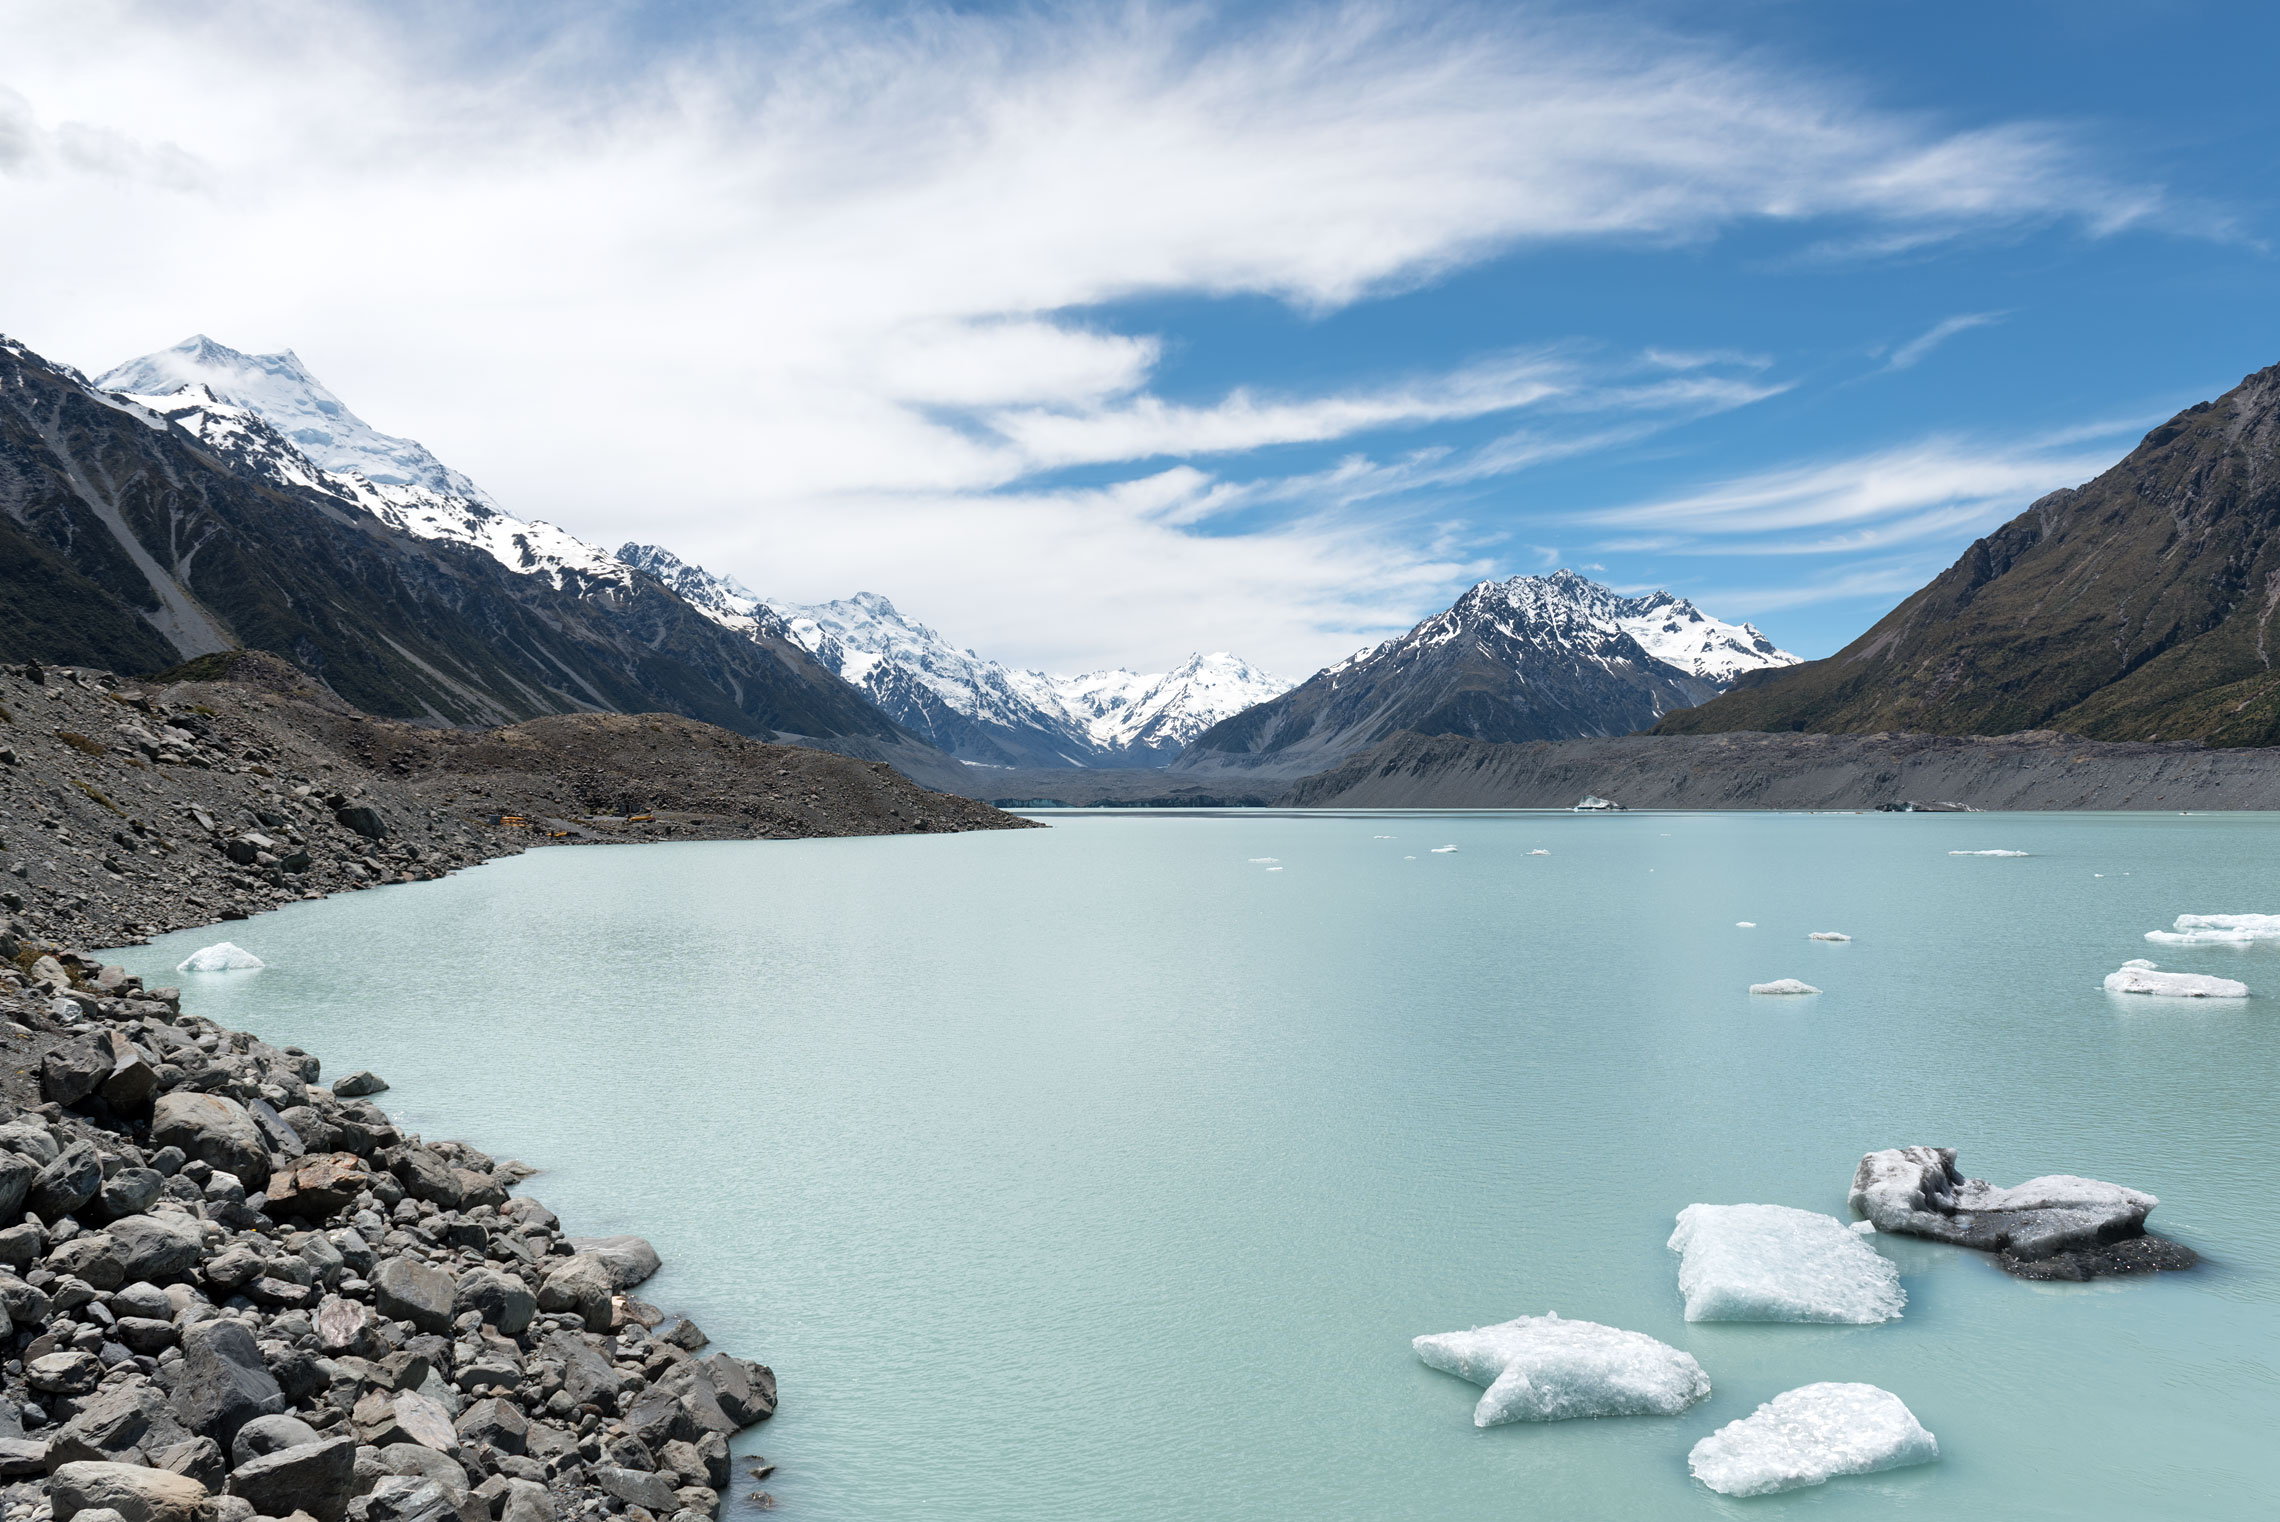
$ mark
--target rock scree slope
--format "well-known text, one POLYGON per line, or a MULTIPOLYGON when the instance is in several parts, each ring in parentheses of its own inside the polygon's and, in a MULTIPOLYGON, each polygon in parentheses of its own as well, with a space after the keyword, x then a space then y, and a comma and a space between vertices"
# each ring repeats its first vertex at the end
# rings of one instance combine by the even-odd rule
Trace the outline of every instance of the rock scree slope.
POLYGON ((242 652, 192 663, 187 680, 149 681, 65 666, 0 668, 0 925, 86 944, 115 944, 340 890, 423 879, 540 844, 673 839, 789 838, 1027 827, 1028 822, 966 798, 926 791, 882 763, 761 741, 673 715, 562 714, 486 732, 444 730, 363 716, 280 659, 242 652), (504 814, 529 820, 522 826, 495 823, 504 814))
POLYGON ((2251 374, 2223 397, 2188 408, 2154 430, 2120 463, 2084 486, 2053 492, 1967 550, 1955 564, 1833 657, 1742 678, 1724 697, 1661 718, 1657 734, 1695 734, 1736 730, 1853 733, 1902 730, 1959 735, 2057 729, 2103 740, 2201 740, 2220 747, 2280 745, 2280 496, 2280 365, 2251 374))

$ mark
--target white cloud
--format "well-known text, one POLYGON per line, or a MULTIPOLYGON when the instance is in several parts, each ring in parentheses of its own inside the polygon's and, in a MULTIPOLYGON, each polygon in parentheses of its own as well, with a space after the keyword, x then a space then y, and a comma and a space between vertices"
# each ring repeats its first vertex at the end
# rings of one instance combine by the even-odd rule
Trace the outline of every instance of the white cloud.
MULTIPOLYGON (((643 43, 639 8, 491 13, 476 9, 0 0, 0 212, 42 235, 0 241, 8 327, 50 355, 95 369, 200 330, 243 349, 293 348, 376 425, 421 439, 511 507, 605 542, 640 536, 803 599, 876 587, 995 654, 1041 664, 1167 661, 1200 644, 1297 671, 1409 616, 1472 570, 1450 524, 1302 512, 1228 530, 1215 482, 1162 507, 1033 486, 1038 470, 1082 462, 1162 484, 1165 461, 1531 407, 1609 412, 1729 405, 1753 393, 1734 356, 1663 356, 1620 395, 1480 359, 1437 378, 1341 378, 1304 395, 1233 383, 1218 399, 1176 400, 1159 391, 1160 336, 1112 332, 1070 314, 1136 295, 1261 295, 1320 311, 1400 288, 1527 243, 1703 239, 1742 221, 1832 222, 1910 241, 2065 220, 2097 233, 2147 219, 2159 198, 2093 174, 2062 135, 2031 123, 1962 132, 1857 104, 1854 91, 1691 39, 1516 10, 1310 5, 1243 17, 1194 8, 797 7, 731 30, 643 43)), ((1448 468, 1513 468, 1563 440, 1542 430, 1448 468)))
POLYGON ((1911 368, 1934 349, 1953 336, 1968 330, 2001 322, 2008 314, 2003 312, 1963 313, 1944 319, 1922 334, 1897 348, 1891 356, 1885 368, 1895 370, 1911 368))

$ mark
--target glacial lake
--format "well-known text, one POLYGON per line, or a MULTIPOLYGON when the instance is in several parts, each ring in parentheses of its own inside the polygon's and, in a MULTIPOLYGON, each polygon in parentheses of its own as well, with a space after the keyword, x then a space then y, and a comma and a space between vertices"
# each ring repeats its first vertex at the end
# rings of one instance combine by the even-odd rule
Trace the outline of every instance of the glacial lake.
POLYGON ((391 1080, 381 1102, 407 1125, 544 1167, 528 1186, 579 1233, 644 1233, 669 1265, 642 1293, 779 1372, 783 1412, 737 1445, 778 1462, 775 1516, 821 1522, 1754 1517, 2243 1518, 2272 1515, 2280 1367, 2280 946, 2173 949, 2141 939, 2182 912, 2280 911, 2280 815, 1055 814, 1051 813, 1049 830, 961 836, 540 850, 445 879, 306 904, 117 954, 199 1012, 391 1080), (1956 1146, 1964 1171, 2002 1183, 2071 1171, 2158 1193, 2153 1224, 2206 1255, 2192 1273, 2079 1285, 2024 1284, 1965 1251, 1881 1236, 1910 1296, 1904 1320, 1874 1328, 1685 1323, 1666 1237, 1689 1202, 1773 1202, 1842 1215, 1860 1154, 1909 1142, 1956 1146), (1477 1389, 1416 1362, 1411 1337, 1550 1311, 1652 1333, 1696 1355, 1715 1393, 1682 1417, 1472 1427, 1477 1389), (1898 1393, 1940 1442, 1939 1463, 1751 1501, 1717 1498, 1688 1477, 1688 1447, 1780 1391, 1818 1380, 1864 1380, 1898 1393), (2106 995, 2100 978, 2137 956, 2247 981, 2251 1000, 2195 1003, 2106 995), (228 937, 269 960, 261 973, 174 975, 189 950, 228 937), (1751 997, 1746 985, 1789 976, 1821 986, 1818 998, 1751 997))

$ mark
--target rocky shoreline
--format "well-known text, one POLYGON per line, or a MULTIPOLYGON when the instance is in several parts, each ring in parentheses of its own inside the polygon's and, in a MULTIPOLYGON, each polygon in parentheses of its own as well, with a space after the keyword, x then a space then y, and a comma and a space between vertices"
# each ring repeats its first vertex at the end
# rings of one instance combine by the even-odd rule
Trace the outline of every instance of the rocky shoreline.
POLYGON ((246 653, 167 681, 34 665, 0 671, 0 1040, 0 1354, 0 1522, 560 1522, 585 1517, 706 1522, 735 1484, 766 1480, 766 1463, 733 1470, 727 1439, 775 1410, 771 1370, 710 1346, 702 1330, 635 1297, 658 1257, 640 1238, 577 1239, 538 1200, 511 1192, 532 1169, 402 1131, 371 1098, 387 1085, 366 1072, 323 1083, 318 1057, 216 1025, 89 951, 354 889, 419 881, 547 843, 908 833, 1029 826, 985 805, 921 788, 880 764, 747 738, 673 716, 571 715, 479 734, 394 723, 358 713, 274 657, 246 653))
POLYGON ((538 1200, 509 1192, 532 1171, 457 1143, 404 1134, 369 1097, 387 1086, 368 1072, 321 1084, 318 1058, 183 1012, 176 989, 146 989, 116 966, 0 936, 0 1028, 13 1060, 0 1084, 0 1304, 10 1333, 0 1377, 0 1507, 7 1522, 298 1522, 538 1522, 615 1514, 640 1522, 713 1519, 734 1478, 727 1438, 775 1411, 775 1379, 767 1367, 710 1348, 702 1331, 631 1294, 660 1265, 640 1238, 576 1239, 538 1200))

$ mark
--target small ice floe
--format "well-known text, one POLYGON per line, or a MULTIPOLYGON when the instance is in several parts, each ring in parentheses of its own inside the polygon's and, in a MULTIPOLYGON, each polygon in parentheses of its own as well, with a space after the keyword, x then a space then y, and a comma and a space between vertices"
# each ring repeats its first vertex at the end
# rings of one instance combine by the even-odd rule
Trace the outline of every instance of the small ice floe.
POLYGON ((1901 1317, 1906 1302, 1897 1267, 1834 1217, 1783 1206, 1694 1204, 1679 1213, 1668 1247, 1681 1255, 1678 1280, 1688 1322, 1728 1321, 1875 1324, 1901 1317))
POLYGON ((2155 943, 2189 945, 2202 944, 2243 944, 2267 940, 2280 940, 2280 915, 2252 914, 2220 914, 2206 915, 2182 914, 2177 917, 2171 930, 2146 932, 2145 939, 2155 943))
POLYGON ((1937 1460, 1937 1442, 1896 1395, 1868 1384, 1825 1382, 1787 1391, 1699 1441, 1689 1453, 1689 1471, 1713 1491, 1730 1496, 1760 1495, 1819 1485, 1836 1476, 1865 1474, 1937 1460))
POLYGON ((1473 1414, 1479 1427, 1515 1421, 1555 1421, 1575 1418, 1635 1415, 1676 1415, 1710 1394, 1710 1381, 1694 1357, 1646 1335, 1549 1313, 1467 1331, 1416 1337, 1412 1346, 1425 1365, 1487 1387, 1473 1414))
POLYGON ((2104 978, 2103 986, 2108 992, 2189 997, 2246 998, 2250 992, 2242 982, 2208 975, 2157 971, 2155 962, 2136 958, 2104 978))
POLYGON ((2145 1220, 2160 1201, 2151 1194, 2100 1180, 2071 1175, 2042 1176, 2005 1188, 1959 1174, 1955 1149, 1917 1145, 1868 1153, 1859 1162, 1849 1195, 1849 1206, 1882 1232, 1918 1236, 1997 1254, 2001 1268, 2022 1278, 2082 1280, 2101 1275, 2187 1268, 2199 1260, 2190 1247, 2145 1232, 2145 1220))
POLYGON ((227 941, 197 950, 177 966, 177 972, 212 972, 261 969, 266 965, 259 957, 227 941))
POLYGON ((1267 868, 1267 871, 1272 872, 1280 872, 1284 870, 1283 866, 1272 866, 1267 868))
POLYGON ((1389 840, 1398 838, 1390 835, 1376 835, 1370 838, 1377 840, 1389 840))
POLYGON ((1549 856, 1551 853, 1547 849, 1539 848, 1535 848, 1530 850, 1527 854, 1531 856, 1549 856))
POLYGON ((1805 995, 1820 994, 1822 990, 1794 978, 1785 978, 1769 982, 1750 985, 1749 992, 1753 994, 1776 995, 1805 995))
POLYGON ((1265 858, 1251 858, 1246 860, 1251 864, 1270 864, 1278 861, 1278 858, 1267 857, 1265 858))
POLYGON ((1612 800, 1587 793, 1578 803, 1572 806, 1571 812, 1600 812, 1627 811, 1626 806, 1612 800))
POLYGON ((1849 934, 1831 931, 1809 932, 1808 940, 1827 942, 1849 942, 1852 938, 1849 934))
POLYGON ((1972 857, 2027 857, 2032 853, 2016 850, 1993 849, 1989 850, 1952 850, 1947 853, 1951 856, 1972 857))
POLYGON ((1458 852, 1458 847, 1453 844, 1430 849, 1432 854, 1446 854, 1458 852))
POLYGON ((1739 921, 1734 923, 1736 928, 1757 928, 1757 922, 1743 921, 1739 921))

